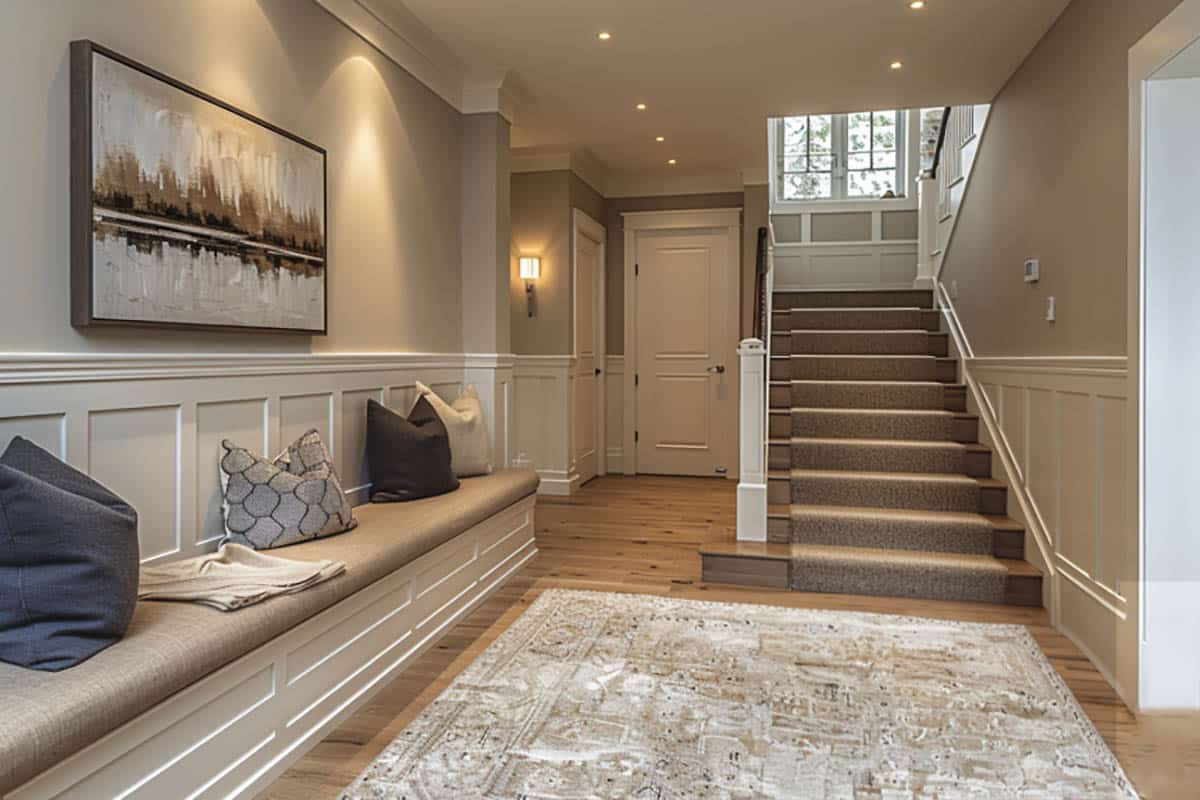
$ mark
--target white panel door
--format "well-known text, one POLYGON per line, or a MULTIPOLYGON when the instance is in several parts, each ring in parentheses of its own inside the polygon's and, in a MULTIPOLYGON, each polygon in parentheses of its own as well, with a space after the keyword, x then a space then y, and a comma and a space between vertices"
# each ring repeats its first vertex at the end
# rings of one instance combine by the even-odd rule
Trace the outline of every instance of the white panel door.
POLYGON ((641 473, 706 476, 723 475, 736 469, 733 463, 737 416, 736 350, 737 252, 731 252, 730 235, 726 229, 639 231, 637 238, 637 422, 637 471, 641 473))
POLYGON ((601 378, 603 362, 603 319, 604 229, 596 222, 576 210, 574 226, 574 336, 575 370, 573 406, 573 457, 580 484, 601 473, 602 420, 603 398, 599 396, 604 387, 601 378))

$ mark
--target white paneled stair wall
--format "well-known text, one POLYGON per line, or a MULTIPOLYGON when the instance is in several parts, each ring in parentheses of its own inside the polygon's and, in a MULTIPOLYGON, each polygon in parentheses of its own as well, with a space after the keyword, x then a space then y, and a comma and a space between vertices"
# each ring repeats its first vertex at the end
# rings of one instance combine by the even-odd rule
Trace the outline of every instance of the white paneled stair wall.
POLYGON ((1128 360, 1124 357, 976 357, 946 287, 939 284, 940 304, 956 348, 960 354, 971 408, 980 415, 982 440, 993 447, 994 473, 1010 485, 1008 514, 1026 524, 1026 557, 1046 574, 1044 601, 1054 625, 1073 640, 1128 703, 1135 698, 1136 688, 1123 679, 1134 672, 1128 654, 1135 653, 1137 565, 1136 538, 1127 534, 1134 522, 1125 489, 1127 478, 1128 360))
POLYGON ((923 213, 931 213, 934 218, 932 238, 929 242, 928 261, 931 266, 933 283, 940 277, 945 256, 951 244, 959 212, 967 192, 984 130, 990 113, 990 105, 964 105, 952 107, 946 130, 944 146, 937 178, 937 195, 932 212, 923 209, 923 213))
POLYGON ((373 399, 406 414, 415 398, 415 383, 420 380, 451 401, 466 382, 477 383, 494 436, 496 465, 509 464, 512 444, 522 438, 514 424, 512 357, 441 354, 292 355, 70 356, 36 355, 0 355, 0 450, 16 435, 23 435, 93 476, 130 501, 139 510, 142 563, 164 562, 213 550, 222 534, 218 452, 223 438, 272 456, 309 429, 317 429, 330 448, 348 495, 356 504, 367 501, 369 490, 365 448, 367 400, 373 399))

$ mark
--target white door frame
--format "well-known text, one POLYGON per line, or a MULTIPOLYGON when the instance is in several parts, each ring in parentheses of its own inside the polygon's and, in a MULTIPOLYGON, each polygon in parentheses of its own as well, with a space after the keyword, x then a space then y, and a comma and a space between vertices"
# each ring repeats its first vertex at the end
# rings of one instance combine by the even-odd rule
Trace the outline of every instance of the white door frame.
MULTIPOLYGON (((1146 114, 1145 101, 1147 84, 1161 68, 1200 38, 1200 0, 1184 1, 1132 48, 1129 57, 1129 192, 1127 298, 1128 412, 1126 430, 1127 486, 1127 507, 1134 509, 1138 540, 1138 588, 1129 599, 1129 614, 1137 623, 1136 642, 1118 641, 1120 658, 1135 667, 1135 697, 1131 703, 1136 711, 1161 710, 1162 699, 1149 696, 1147 658, 1153 630, 1147 630, 1150 612, 1147 606, 1147 539, 1145 493, 1146 467, 1146 380, 1144 367, 1145 319, 1146 241, 1144 235, 1146 190, 1146 114)), ((1176 647, 1194 653, 1198 643, 1194 640, 1190 642, 1157 642, 1159 655, 1176 647)), ((1170 702, 1171 706, 1196 711, 1185 703, 1170 702)))
MULTIPOLYGON (((724 229, 728 234, 732 277, 730 285, 737 288, 729 297, 734 340, 729 343, 729 352, 736 352, 741 289, 740 260, 742 249, 742 207, 676 211, 628 212, 622 213, 624 236, 624 350, 626 361, 623 384, 622 444, 624 474, 637 475, 637 449, 634 436, 637 423, 637 395, 635 387, 638 347, 637 316, 637 281, 635 271, 637 256, 637 236, 641 231, 683 231, 705 229, 724 229)), ((736 416, 729 422, 735 438, 732 452, 736 453, 736 416)), ((728 477, 736 478, 736 469, 731 469, 728 477)), ((728 373, 736 375, 737 369, 728 373)))
MULTIPOLYGON (((596 415, 596 476, 607 475, 606 416, 606 335, 607 329, 606 318, 605 269, 607 261, 607 232, 604 226, 580 209, 572 208, 571 266, 572 296, 572 352, 577 363, 579 356, 578 315, 577 244, 578 238, 582 235, 597 243, 599 249, 598 266, 593 276, 594 324, 594 358, 596 367, 602 370, 596 381, 595 411, 596 415)), ((571 408, 571 417, 573 421, 575 409, 571 408)), ((574 424, 569 432, 574 435, 574 424)), ((572 451, 571 458, 576 456, 572 451)))

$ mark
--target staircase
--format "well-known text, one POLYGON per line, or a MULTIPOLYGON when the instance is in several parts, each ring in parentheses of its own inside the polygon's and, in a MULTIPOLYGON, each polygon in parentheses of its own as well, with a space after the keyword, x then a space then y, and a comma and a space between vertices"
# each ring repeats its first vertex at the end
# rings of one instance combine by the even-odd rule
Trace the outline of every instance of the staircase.
POLYGON ((991 451, 978 442, 979 418, 966 413, 966 387, 957 383, 958 363, 948 356, 948 335, 939 332, 940 318, 929 291, 776 292, 772 298, 768 467, 768 543, 713 541, 701 549, 705 581, 770 586, 808 592, 841 593, 1041 606, 1041 574, 1024 560, 1024 529, 1006 516, 1007 487, 991 476, 991 451))

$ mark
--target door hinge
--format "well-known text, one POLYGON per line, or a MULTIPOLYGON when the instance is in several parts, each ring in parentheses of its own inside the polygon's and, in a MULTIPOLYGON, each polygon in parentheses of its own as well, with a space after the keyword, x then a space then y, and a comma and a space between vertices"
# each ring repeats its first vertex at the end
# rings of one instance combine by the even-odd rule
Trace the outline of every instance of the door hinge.
POLYGON ((639 386, 640 382, 640 375, 637 373, 635 373, 635 387, 639 386))
POLYGON ((639 431, 635 430, 635 442, 636 444, 639 440, 639 431))
POLYGON ((638 277, 640 273, 640 265, 636 263, 635 264, 635 277, 638 277))

